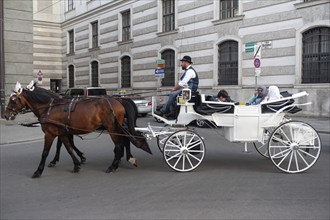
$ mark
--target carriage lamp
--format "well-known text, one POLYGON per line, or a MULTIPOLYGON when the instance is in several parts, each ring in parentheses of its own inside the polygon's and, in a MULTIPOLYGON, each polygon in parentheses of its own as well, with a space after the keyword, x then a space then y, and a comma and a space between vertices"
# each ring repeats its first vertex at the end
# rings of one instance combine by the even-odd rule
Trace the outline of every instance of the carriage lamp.
POLYGON ((187 102, 188 101, 191 99, 191 90, 189 88, 186 88, 182 89, 182 99, 187 102))

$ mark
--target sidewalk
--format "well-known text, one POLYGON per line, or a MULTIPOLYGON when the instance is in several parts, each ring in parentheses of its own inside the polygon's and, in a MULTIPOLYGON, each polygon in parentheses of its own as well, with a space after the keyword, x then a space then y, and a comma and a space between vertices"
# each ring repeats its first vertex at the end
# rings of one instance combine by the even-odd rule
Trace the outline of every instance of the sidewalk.
MULTIPOLYGON (((7 121, 3 119, 0 119, 0 145, 9 144, 32 141, 37 140, 43 140, 44 134, 41 129, 40 125, 38 124, 33 127, 26 127, 19 124, 26 124, 36 122, 39 120, 35 117, 33 113, 28 113, 26 114, 22 114, 17 116, 17 118, 13 121, 7 121)), ((290 117, 294 120, 297 120, 305 122, 309 124, 316 129, 320 136, 322 134, 330 135, 330 118, 325 118, 303 117, 290 117)))

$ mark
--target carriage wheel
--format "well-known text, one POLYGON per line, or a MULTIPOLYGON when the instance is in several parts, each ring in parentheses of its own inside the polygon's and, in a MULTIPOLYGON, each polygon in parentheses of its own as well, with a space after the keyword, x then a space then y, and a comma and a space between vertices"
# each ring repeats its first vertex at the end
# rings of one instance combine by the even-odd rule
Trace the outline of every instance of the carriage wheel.
POLYGON ((319 157, 321 149, 321 144, 319 136, 313 127, 306 123, 297 121, 289 121, 277 127, 274 131, 270 137, 268 146, 270 158, 275 166, 279 169, 285 172, 290 173, 299 173, 307 170, 312 167, 319 157))
MULTIPOLYGON (((276 127, 267 127, 269 128, 265 128, 263 134, 263 140, 260 142, 253 142, 253 144, 255 148, 259 154, 266 158, 269 158, 268 147, 269 138, 271 134, 272 134, 276 127)), ((281 124, 291 120, 291 119, 284 117, 281 124)), ((277 153, 277 151, 275 147, 273 150, 273 155, 277 153)), ((279 156, 280 158, 280 155, 279 156)))
POLYGON ((165 125, 163 129, 159 132, 163 132, 163 133, 156 136, 157 144, 158 147, 161 153, 163 153, 163 151, 164 145, 168 137, 176 131, 178 131, 170 128, 172 127, 167 127, 167 125, 165 125))
POLYGON ((164 145, 163 154, 165 160, 168 165, 169 166, 176 171, 183 172, 187 172, 193 170, 199 166, 203 159, 205 154, 205 147, 203 139, 197 134, 193 131, 189 130, 184 130, 182 131, 178 131, 170 135, 166 141, 164 145))
POLYGON ((266 128, 268 129, 264 129, 263 136, 263 142, 253 142, 253 144, 258 153, 267 158, 269 158, 268 149, 268 142, 270 134, 273 132, 274 128, 266 128))

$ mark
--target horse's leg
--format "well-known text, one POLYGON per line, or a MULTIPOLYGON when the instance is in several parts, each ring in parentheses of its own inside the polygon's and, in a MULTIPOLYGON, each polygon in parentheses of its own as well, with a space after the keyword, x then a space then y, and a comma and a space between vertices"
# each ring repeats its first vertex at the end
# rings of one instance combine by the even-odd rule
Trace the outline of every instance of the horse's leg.
POLYGON ((121 144, 115 144, 114 152, 115 156, 115 157, 112 163, 106 171, 106 173, 115 172, 118 167, 121 160, 121 156, 122 158, 124 154, 124 148, 123 150, 124 146, 121 144))
POLYGON ((74 144, 74 136, 71 134, 69 134, 69 137, 70 143, 73 149, 77 154, 80 158, 81 160, 81 164, 85 163, 86 161, 86 157, 84 157, 84 153, 81 152, 74 144))
POLYGON ((133 166, 137 167, 137 162, 136 157, 135 159, 131 153, 130 146, 130 142, 128 138, 125 138, 124 141, 124 145, 126 152, 126 157, 127 161, 133 165, 133 166))
POLYGON ((58 136, 58 138, 56 148, 56 153, 53 160, 49 163, 48 167, 53 167, 55 166, 57 162, 59 162, 60 151, 62 144, 62 142, 58 136))
POLYGON ((32 176, 32 178, 35 178, 40 177, 44 169, 45 164, 47 156, 48 156, 50 148, 51 148, 52 144, 53 141, 55 137, 52 135, 45 133, 44 138, 44 148, 42 153, 41 160, 37 169, 32 176))
POLYGON ((73 152, 73 148, 71 144, 70 137, 67 135, 63 136, 60 136, 61 140, 65 146, 72 159, 74 164, 74 168, 72 172, 79 172, 80 168, 80 163, 78 159, 76 157, 73 152))

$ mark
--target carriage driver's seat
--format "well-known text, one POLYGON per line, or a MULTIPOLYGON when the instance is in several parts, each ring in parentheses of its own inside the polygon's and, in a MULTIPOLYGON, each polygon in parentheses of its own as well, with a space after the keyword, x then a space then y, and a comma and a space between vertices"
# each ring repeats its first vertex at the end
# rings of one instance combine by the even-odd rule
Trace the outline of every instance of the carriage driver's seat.
POLYGON ((191 97, 191 99, 187 102, 191 103, 194 103, 194 106, 193 107, 196 112, 197 107, 200 106, 201 102, 201 96, 199 92, 200 91, 194 91, 196 92, 192 92, 191 97))

